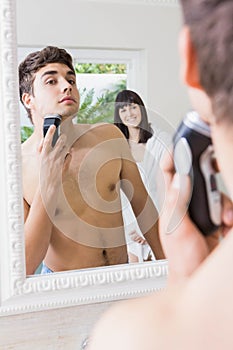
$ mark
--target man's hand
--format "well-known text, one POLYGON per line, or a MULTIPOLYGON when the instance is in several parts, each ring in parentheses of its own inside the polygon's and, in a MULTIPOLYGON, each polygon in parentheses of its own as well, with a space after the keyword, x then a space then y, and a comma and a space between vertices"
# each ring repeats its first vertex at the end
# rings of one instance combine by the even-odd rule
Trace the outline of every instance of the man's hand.
POLYGON ((132 240, 133 241, 142 245, 148 244, 147 243, 147 242, 145 238, 144 238, 139 234, 138 234, 136 230, 134 230, 130 232, 129 235, 132 240))
POLYGON ((54 215, 54 211, 56 208, 57 197, 62 184, 62 179, 63 171, 67 172, 67 168, 70 162, 71 157, 68 153, 68 150, 66 144, 66 135, 62 134, 58 139, 54 147, 52 147, 52 141, 56 128, 53 124, 49 129, 45 137, 42 141, 39 147, 40 157, 40 188, 42 197, 46 207, 47 212, 49 213, 50 217, 54 215))
POLYGON ((161 166, 163 171, 165 183, 165 203, 160 217, 159 224, 160 237, 166 257, 167 257, 169 265, 170 280, 175 281, 188 277, 201 263, 218 244, 222 233, 226 234, 233 224, 233 211, 232 202, 225 196, 223 196, 222 227, 212 235, 208 236, 204 236, 198 229, 191 220, 188 214, 187 207, 191 193, 191 182, 189 176, 175 174, 174 166, 171 154, 167 153, 161 162, 161 166))

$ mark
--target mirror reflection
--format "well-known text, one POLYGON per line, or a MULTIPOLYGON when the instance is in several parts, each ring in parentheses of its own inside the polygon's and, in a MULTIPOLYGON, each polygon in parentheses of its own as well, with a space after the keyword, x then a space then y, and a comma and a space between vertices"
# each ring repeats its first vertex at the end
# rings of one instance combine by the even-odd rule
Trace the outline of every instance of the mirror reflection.
MULTIPOLYGON (((25 232, 27 244, 27 261, 33 261, 27 267, 27 274, 33 274, 43 262, 51 271, 60 271, 154 259, 163 256, 154 250, 160 246, 153 241, 157 236, 157 193, 153 194, 152 183, 153 172, 159 177, 159 170, 151 169, 153 162, 148 155, 157 134, 169 128, 169 136, 172 128, 163 120, 179 119, 181 110, 187 111, 187 104, 181 98, 176 110, 169 105, 176 106, 175 102, 181 96, 177 82, 178 57, 175 45, 166 45, 175 41, 180 24, 179 10, 175 7, 151 6, 101 2, 88 6, 89 1, 73 3, 73 9, 68 21, 64 17, 65 1, 59 0, 56 7, 56 17, 51 30, 51 14, 50 1, 39 4, 25 0, 17 1, 18 38, 18 49, 26 48, 19 61, 22 62, 28 54, 49 45, 66 49, 73 59, 72 64, 76 74, 75 78, 80 97, 71 103, 67 100, 63 103, 70 112, 62 117, 61 104, 57 103, 60 108, 49 108, 56 98, 42 91, 42 72, 47 76, 46 66, 41 67, 35 74, 36 78, 28 89, 22 92, 22 99, 28 111, 31 111, 34 128, 33 135, 29 117, 22 130, 23 174, 25 205, 25 232), (145 104, 148 117, 148 124, 153 130, 153 135, 145 142, 131 142, 114 124, 115 99, 118 93, 125 89, 135 91, 145 104), (92 69, 100 68, 102 63, 116 65, 114 75, 121 75, 120 80, 102 88, 102 92, 109 89, 103 109, 95 105, 103 95, 93 96, 91 91, 94 86, 94 74, 89 74, 90 82, 82 85, 83 64, 89 65, 94 62, 92 69), (61 115, 60 135, 54 147, 51 146, 54 130, 48 131, 44 139, 43 124, 47 115, 61 115), (102 59, 90 60, 92 49, 102 51, 102 59), (107 17, 110 21, 107 30, 98 23, 105 23, 107 17), (45 157, 51 158, 57 164, 57 168, 48 168, 53 162, 45 157), (148 191, 156 207, 146 196, 144 186, 148 191), (41 18, 43 18, 43 30, 37 31, 41 18), (138 217, 139 223, 134 220, 133 208, 138 217), (88 27, 83 20, 88 16, 90 20, 88 27), (85 60, 80 55, 81 50, 86 51, 85 60), (166 118, 158 116, 157 110, 162 112, 166 118), (109 125, 98 125, 98 123, 108 121, 109 125), (147 241, 140 235, 147 232, 147 241), (129 20, 128 9, 132 15, 129 20), (80 49, 77 55, 75 47, 80 49), (87 108, 93 113, 86 113, 87 108), (38 188, 43 189, 40 195, 38 188), (43 11, 45 5, 48 11, 43 11)), ((60 62, 51 62, 52 68, 64 81, 69 82, 60 70, 60 62)), ((52 79, 48 86, 56 89, 52 79)), ((160 151, 155 150, 156 157, 160 158, 160 151)), ((68 89, 73 95, 74 86, 68 89)), ((65 95, 59 92, 57 98, 65 95)), ((162 187, 162 179, 158 185, 162 187)))
MULTIPOLYGON (((157 259, 164 258, 158 235, 157 219, 158 215, 156 208, 148 195, 134 160, 144 160, 144 149, 147 139, 152 137, 153 132, 148 120, 143 102, 139 99, 132 103, 130 98, 121 103, 115 114, 119 113, 122 123, 127 125, 130 135, 137 137, 138 149, 128 147, 132 140, 121 133, 119 129, 111 124, 77 124, 72 122, 80 106, 80 97, 76 81, 76 76, 71 57, 67 51, 53 46, 49 46, 27 56, 19 66, 20 99, 25 108, 34 127, 33 133, 22 145, 24 208, 25 218, 26 266, 27 274, 34 274, 38 267, 42 263, 41 273, 46 273, 127 263, 129 259, 126 246, 120 190, 124 192, 130 203, 142 235, 138 234, 134 241, 142 246, 148 243, 150 248, 146 260, 150 259, 149 253, 157 259), (141 243, 136 241, 145 235, 147 240, 141 243), (61 125, 53 125, 57 117, 61 121, 61 125), (144 138, 139 139, 138 130, 144 138)), ((116 100, 116 107, 120 104, 116 100)))

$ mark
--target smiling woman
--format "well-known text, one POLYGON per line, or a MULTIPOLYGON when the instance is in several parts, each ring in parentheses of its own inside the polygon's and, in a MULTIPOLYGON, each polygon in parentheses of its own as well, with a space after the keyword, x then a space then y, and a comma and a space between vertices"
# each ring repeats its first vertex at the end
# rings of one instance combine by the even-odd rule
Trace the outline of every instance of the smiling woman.
MULTIPOLYGON (((159 196, 161 200, 164 194, 164 183, 159 164, 164 151, 168 148, 171 143, 171 136, 163 131, 159 130, 157 125, 152 126, 148 119, 148 112, 140 96, 134 91, 127 89, 119 92, 116 97, 114 116, 114 124, 121 130, 128 142, 132 155, 135 160, 146 188, 156 206, 159 210, 159 196)), ((129 203, 122 192, 123 209, 123 215, 126 235, 129 237, 127 249, 128 247, 129 262, 141 262, 157 259, 147 241, 147 237, 143 235, 132 211, 129 203)))
MULTIPOLYGON (((72 348, 79 347, 88 334, 93 323, 104 309, 112 302, 123 299, 139 296, 163 288, 166 282, 167 270, 167 262, 163 261, 141 265, 120 265, 52 274, 48 276, 34 276, 26 279, 25 266, 23 218, 21 175, 20 133, 17 85, 17 60, 16 25, 15 21, 16 13, 16 2, 12 0, 0 0, 0 30, 1 38, 0 42, 1 114, 2 119, 0 156, 1 202, 1 272, 0 276, 1 293, 0 322, 2 333, 0 341, 0 347, 16 349, 47 349, 52 346, 56 348, 72 348), (41 334, 46 335, 42 339, 41 334)), ((65 35, 66 42, 58 42, 57 37, 62 38, 61 28, 66 28, 70 32, 69 24, 76 25, 75 32, 81 32, 79 27, 88 10, 89 16, 97 19, 96 15, 103 6, 102 2, 96 6, 88 2, 75 2, 76 10, 69 15, 76 17, 69 20, 64 27, 64 14, 68 4, 64 1, 57 0, 56 20, 51 31, 51 20, 47 20, 47 16, 54 14, 54 1, 33 2, 23 0, 17 2, 18 10, 18 41, 21 46, 41 45, 50 42, 69 47, 83 47, 87 45, 97 47, 88 40, 93 37, 93 31, 88 32, 74 46, 65 35), (37 31, 41 26, 41 18, 43 18, 43 31, 37 31), (77 14, 82 17, 77 21, 77 14)), ((174 23, 173 27, 164 32, 172 38, 178 26, 178 15, 176 18, 176 9, 155 7, 141 5, 147 15, 153 12, 153 17, 159 20, 152 23, 159 23, 163 28, 163 23, 174 23), (170 21, 171 17, 175 20, 170 21)), ((113 5, 115 10, 106 2, 103 13, 105 18, 114 18, 119 8, 121 15, 125 13, 119 5, 113 5)), ((142 41, 130 46, 133 53, 141 47, 140 54, 144 57, 145 34, 142 41)), ((138 87, 135 83, 134 88, 145 86, 143 82, 146 74, 142 73, 133 77, 143 77, 138 87)), ((138 14, 144 13, 137 7, 128 4, 130 10, 138 14)), ((153 43, 161 51, 155 29, 153 43)), ((111 38, 111 48, 124 47, 123 42, 114 45, 111 38)), ((148 45, 148 64, 153 61, 150 49, 148 45)), ((107 46, 102 40, 98 40, 100 49, 107 46)), ((106 38, 106 26, 103 35, 98 38, 106 38)), ((176 57, 171 52, 164 57, 176 57)), ((172 96, 179 90, 172 89, 172 96)), ((176 80, 170 74, 171 82, 176 80)), ((146 72, 146 64, 142 64, 138 67, 145 67, 146 72)), ((168 46, 172 51, 172 44, 168 46)), ((119 28, 119 20, 116 27, 119 28)))

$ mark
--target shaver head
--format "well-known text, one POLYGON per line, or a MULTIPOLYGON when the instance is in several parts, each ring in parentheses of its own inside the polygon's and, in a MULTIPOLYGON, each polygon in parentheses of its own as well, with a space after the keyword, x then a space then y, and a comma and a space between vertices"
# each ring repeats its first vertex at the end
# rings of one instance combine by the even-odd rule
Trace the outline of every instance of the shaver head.
POLYGON ((211 138, 211 133, 209 125, 202 120, 199 115, 196 111, 191 111, 187 113, 183 121, 184 124, 190 129, 195 131, 199 134, 203 135, 209 138, 211 143, 212 143, 211 138))

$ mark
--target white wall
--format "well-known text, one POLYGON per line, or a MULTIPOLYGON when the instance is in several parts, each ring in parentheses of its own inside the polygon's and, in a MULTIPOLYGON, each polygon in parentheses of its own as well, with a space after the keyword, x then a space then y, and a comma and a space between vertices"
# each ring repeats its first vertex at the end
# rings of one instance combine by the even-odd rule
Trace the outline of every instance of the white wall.
POLYGON ((135 49, 142 49, 144 58, 141 69, 142 73, 140 77, 142 89, 136 91, 141 94, 148 108, 158 112, 171 122, 176 125, 189 107, 186 90, 180 82, 179 73, 179 62, 177 40, 181 21, 180 10, 178 6, 155 5, 155 2, 136 4, 123 2, 116 3, 100 1, 58 0, 17 0, 18 42, 19 46, 40 46, 53 45, 70 48, 135 49))

